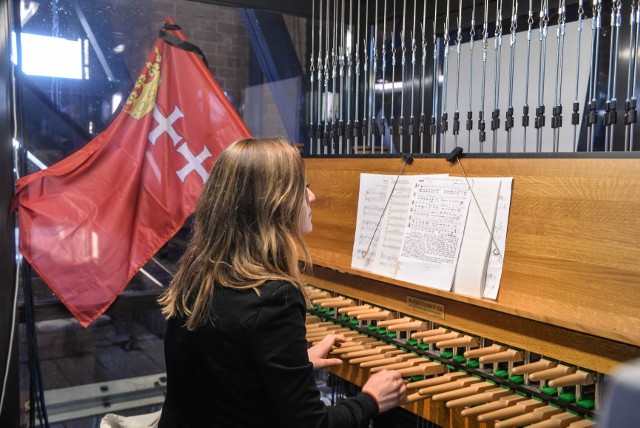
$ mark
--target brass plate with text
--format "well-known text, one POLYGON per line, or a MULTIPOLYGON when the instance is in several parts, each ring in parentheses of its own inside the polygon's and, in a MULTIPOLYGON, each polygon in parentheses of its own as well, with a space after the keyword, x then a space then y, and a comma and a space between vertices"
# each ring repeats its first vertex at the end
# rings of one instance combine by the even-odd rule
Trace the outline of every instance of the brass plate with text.
POLYGON ((410 296, 406 296, 406 302, 409 307, 410 308, 419 312, 424 313, 433 317, 444 319, 445 317, 445 307, 444 305, 421 299, 410 296))

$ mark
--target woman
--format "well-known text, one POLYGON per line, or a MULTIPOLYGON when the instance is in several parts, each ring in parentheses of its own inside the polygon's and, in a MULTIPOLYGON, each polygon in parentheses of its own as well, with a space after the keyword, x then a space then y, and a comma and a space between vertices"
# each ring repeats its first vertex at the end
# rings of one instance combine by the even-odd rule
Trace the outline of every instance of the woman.
POLYGON ((330 335, 317 345, 307 350, 305 335, 305 309, 308 302, 298 264, 297 246, 303 250, 307 261, 310 257, 301 236, 312 229, 310 205, 316 197, 308 188, 302 158, 294 146, 282 139, 245 139, 234 143, 220 155, 203 190, 196 208, 193 234, 174 279, 159 301, 168 320, 165 344, 167 375, 167 394, 159 427, 292 427, 301 428, 324 427, 368 427, 372 416, 401 404, 406 396, 406 387, 397 372, 384 371, 370 377, 360 394, 330 408, 323 404, 313 378, 312 369, 339 364, 340 360, 327 358, 331 348, 345 341, 343 336, 330 335))

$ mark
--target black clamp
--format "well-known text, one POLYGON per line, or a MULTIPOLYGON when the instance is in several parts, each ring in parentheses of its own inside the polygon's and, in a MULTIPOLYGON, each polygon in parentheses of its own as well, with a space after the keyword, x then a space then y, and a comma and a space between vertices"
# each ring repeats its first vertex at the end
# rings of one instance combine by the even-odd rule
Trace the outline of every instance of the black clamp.
POLYGON ((500 111, 501 110, 497 109, 492 112, 491 130, 494 131, 500 128, 500 111))
POLYGON ((553 129, 558 128, 562 126, 562 107, 563 106, 559 105, 553 107, 553 115, 551 121, 551 126, 553 129))
POLYGON ((460 119, 459 121, 460 115, 458 111, 456 111, 455 113, 454 111, 453 128, 453 133, 454 135, 458 135, 459 134, 460 126, 460 119))
POLYGON ((379 132, 378 124, 375 117, 373 115, 371 118, 371 131, 373 136, 378 136, 380 135, 379 132))
POLYGON ((571 121, 572 125, 578 125, 579 123, 580 118, 579 109, 579 102, 574 102, 573 105, 572 119, 571 121))
POLYGON ((617 123, 617 101, 614 99, 611 100, 606 102, 605 109, 605 125, 613 125, 617 123))
POLYGON ((535 128, 537 129, 541 128, 545 126, 545 107, 546 106, 542 105, 536 108, 536 117, 534 123, 535 128))
POLYGON ((526 128, 527 127, 529 126, 529 106, 527 105, 523 106, 522 126, 526 128))
POLYGON ((627 100, 625 104, 625 125, 633 124, 636 123, 637 117, 636 104, 636 100, 635 98, 633 99, 627 100))
POLYGON ((590 101, 589 104, 589 110, 588 117, 587 126, 590 126, 596 123, 597 123, 597 119, 596 102, 594 101, 590 101))
POLYGON ((508 131, 514 127, 514 116, 513 118, 514 111, 513 107, 508 107, 506 114, 505 121, 505 130, 508 131))

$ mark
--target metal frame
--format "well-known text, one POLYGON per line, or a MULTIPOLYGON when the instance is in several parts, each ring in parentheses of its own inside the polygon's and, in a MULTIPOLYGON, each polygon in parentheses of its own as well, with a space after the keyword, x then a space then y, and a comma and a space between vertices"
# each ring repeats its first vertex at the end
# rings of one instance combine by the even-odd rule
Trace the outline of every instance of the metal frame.
POLYGON ((7 358, 11 358, 11 366, 8 372, 4 402, 0 414, 0 426, 19 426, 19 403, 17 335, 14 335, 12 353, 8 356, 9 342, 11 336, 13 300, 15 281, 16 263, 15 254, 14 217, 10 210, 14 186, 13 168, 12 117, 12 66, 10 58, 10 33, 11 9, 9 0, 1 0, 0 5, 0 185, 0 366, 0 390, 4 381, 7 358))

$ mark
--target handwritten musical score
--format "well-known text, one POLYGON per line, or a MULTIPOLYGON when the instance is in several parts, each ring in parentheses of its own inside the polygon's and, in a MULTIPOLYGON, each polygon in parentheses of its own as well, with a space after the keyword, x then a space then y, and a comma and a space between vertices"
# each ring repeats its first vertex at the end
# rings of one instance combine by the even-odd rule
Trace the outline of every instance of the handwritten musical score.
POLYGON ((357 225, 352 258, 352 267, 424 285, 433 286, 449 290, 452 284, 460 242, 462 238, 469 201, 468 188, 462 179, 439 175, 402 176, 398 177, 385 175, 361 174, 357 225), (396 189, 391 193, 394 183, 396 189))
POLYGON ((400 254, 401 267, 396 273, 396 278, 417 284, 450 291, 455 273, 457 259, 462 239, 471 195, 463 178, 440 176, 425 176, 415 180, 412 191, 406 228, 400 254))
POLYGON ((468 184, 464 178, 441 175, 421 175, 399 176, 372 174, 361 174, 357 224, 352 256, 352 267, 424 286, 481 297, 496 298, 502 271, 502 266, 511 195, 511 178, 470 178, 468 184), (495 246, 491 238, 490 229, 494 233, 499 255, 491 256, 495 246), (470 185, 473 189, 478 202, 473 201, 470 185))

